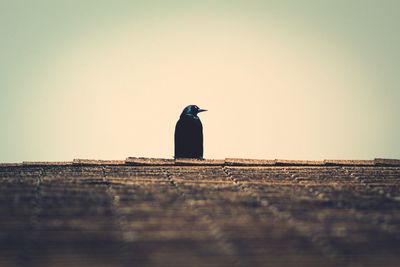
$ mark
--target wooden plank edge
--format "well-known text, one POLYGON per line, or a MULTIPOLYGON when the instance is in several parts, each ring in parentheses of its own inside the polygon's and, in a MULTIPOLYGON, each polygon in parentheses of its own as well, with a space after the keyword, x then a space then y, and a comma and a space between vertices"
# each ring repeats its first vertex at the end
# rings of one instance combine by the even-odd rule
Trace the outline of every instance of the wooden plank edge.
POLYGON ((0 163, 0 168, 15 167, 19 167, 24 165, 21 163, 0 163))
POLYGON ((193 159, 187 158, 189 159, 181 158, 179 159, 175 159, 175 165, 178 166, 222 166, 225 164, 225 160, 209 159, 193 159))
POLYGON ((173 159, 152 158, 139 157, 128 157, 127 159, 126 157, 125 163, 126 165, 141 166, 173 166, 175 163, 173 159))
POLYGON ((75 159, 72 161, 50 162, 37 162, 25 161, 21 163, 0 163, 0 167, 6 168, 7 167, 32 166, 58 166, 81 165, 90 165, 94 166, 105 165, 150 166, 400 166, 400 159, 394 159, 376 158, 373 160, 334 160, 330 159, 321 161, 305 160, 285 160, 281 159, 267 160, 254 159, 232 158, 226 158, 225 160, 211 159, 206 159, 202 160, 198 159, 169 159, 155 158, 133 157, 129 157, 125 160, 106 160, 84 159, 75 159))
POLYGON ((325 165, 325 163, 324 161, 308 160, 289 160, 275 159, 276 165, 283 166, 321 166, 325 165))
POLYGON ((330 160, 324 160, 324 164, 330 166, 374 166, 375 164, 374 160, 334 160, 328 159, 330 160))
POLYGON ((400 166, 400 159, 391 159, 379 158, 375 158, 374 160, 374 164, 377 166, 400 166))
POLYGON ((104 160, 86 159, 74 159, 72 162, 73 165, 92 165, 90 166, 97 165, 125 165, 125 161, 121 160, 104 160))
POLYGON ((265 160, 253 159, 233 158, 226 158, 224 164, 224 165, 229 166, 272 166, 276 164, 276 160, 265 160))
POLYGON ((66 166, 71 165, 74 163, 71 161, 51 162, 37 161, 39 162, 23 161, 22 164, 22 166, 66 166))

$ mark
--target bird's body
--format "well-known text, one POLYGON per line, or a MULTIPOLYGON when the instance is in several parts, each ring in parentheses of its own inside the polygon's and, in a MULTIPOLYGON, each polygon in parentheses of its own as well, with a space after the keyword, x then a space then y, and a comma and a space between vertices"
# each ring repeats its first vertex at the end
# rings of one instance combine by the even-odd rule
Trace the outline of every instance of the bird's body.
POLYGON ((202 124, 197 114, 207 110, 200 109, 194 105, 188 105, 183 111, 176 125, 175 132, 175 158, 203 158, 203 129, 202 124))

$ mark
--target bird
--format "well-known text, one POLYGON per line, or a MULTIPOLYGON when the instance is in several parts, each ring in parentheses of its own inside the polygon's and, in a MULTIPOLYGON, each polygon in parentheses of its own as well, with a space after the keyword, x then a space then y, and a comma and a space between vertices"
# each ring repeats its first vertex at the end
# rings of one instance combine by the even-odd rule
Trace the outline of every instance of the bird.
POLYGON ((174 158, 190 158, 203 159, 203 128, 200 119, 197 115, 201 112, 208 111, 204 109, 200 109, 197 105, 189 105, 184 108, 181 114, 179 119, 176 124, 175 131, 174 139, 175 143, 175 151, 174 158))

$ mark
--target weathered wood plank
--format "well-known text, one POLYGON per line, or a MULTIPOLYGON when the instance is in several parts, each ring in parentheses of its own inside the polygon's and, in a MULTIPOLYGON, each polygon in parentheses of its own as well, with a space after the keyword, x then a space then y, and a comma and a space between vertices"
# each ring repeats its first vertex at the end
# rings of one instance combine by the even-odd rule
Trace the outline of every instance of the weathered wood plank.
POLYGON ((338 165, 363 166, 372 166, 375 164, 374 160, 336 160, 328 159, 323 162, 327 165, 338 165))
POLYGON ((392 166, 400 166, 400 159, 388 159, 380 158, 376 158, 374 161, 375 165, 392 166))
POLYGON ((192 165, 199 166, 212 166, 212 165, 216 166, 220 166, 224 165, 225 161, 223 160, 205 159, 189 159, 182 158, 178 159, 175 159, 175 165, 183 165, 194 166, 192 165))
POLYGON ((131 165, 144 166, 149 165, 153 165, 169 166, 174 165, 174 160, 170 159, 154 158, 134 157, 128 157, 125 161, 126 164, 131 165))
POLYGON ((74 159, 72 163, 74 165, 124 165, 125 163, 125 161, 121 160, 104 160, 86 159, 74 159))

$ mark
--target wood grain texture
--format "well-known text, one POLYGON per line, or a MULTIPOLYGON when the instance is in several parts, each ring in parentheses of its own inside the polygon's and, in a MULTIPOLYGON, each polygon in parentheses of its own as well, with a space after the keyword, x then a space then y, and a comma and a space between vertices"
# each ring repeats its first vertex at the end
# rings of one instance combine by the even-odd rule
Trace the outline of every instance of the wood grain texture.
POLYGON ((135 164, 107 161, 88 162, 75 160, 73 164, 28 164, 0 166, 0 266, 190 266, 398 266, 400 259, 398 252, 400 245, 400 166, 350 164, 324 165, 267 165, 262 161, 254 165, 245 160, 226 160, 217 164, 198 164, 180 165, 170 161, 140 159, 135 164))

